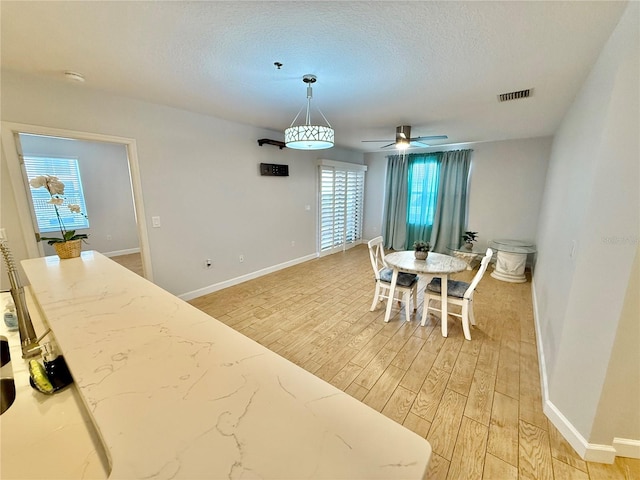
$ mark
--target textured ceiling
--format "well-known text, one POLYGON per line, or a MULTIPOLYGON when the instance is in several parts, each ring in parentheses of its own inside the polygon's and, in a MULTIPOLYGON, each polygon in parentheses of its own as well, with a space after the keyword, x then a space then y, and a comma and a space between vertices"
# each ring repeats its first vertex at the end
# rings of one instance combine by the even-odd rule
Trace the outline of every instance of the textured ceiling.
POLYGON ((277 140, 306 100, 306 90, 301 77, 309 72, 318 76, 312 105, 318 105, 336 130, 336 145, 375 152, 379 144, 362 144, 362 140, 393 139, 396 125, 412 125, 412 135, 449 135, 449 139, 433 145, 552 135, 625 8, 626 2, 583 1, 523 2, 465 2, 293 1, 107 2, 1 1, 2 68, 63 81, 63 70, 82 72, 87 80, 77 88, 96 89, 211 115, 273 130, 277 140), (533 87, 532 98, 499 104, 497 94, 533 87), (276 61, 284 65, 279 71, 274 65, 276 61))

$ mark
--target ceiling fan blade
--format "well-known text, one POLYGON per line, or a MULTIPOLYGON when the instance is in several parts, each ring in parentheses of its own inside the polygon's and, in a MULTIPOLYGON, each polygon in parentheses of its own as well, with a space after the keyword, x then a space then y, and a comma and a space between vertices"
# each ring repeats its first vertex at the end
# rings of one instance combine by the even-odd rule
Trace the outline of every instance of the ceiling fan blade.
POLYGON ((417 141, 419 142, 425 140, 437 140, 448 139, 448 136, 444 135, 435 135, 433 136, 423 136, 411 138, 411 141, 417 141))
POLYGON ((430 145, 419 141, 415 141, 415 140, 411 142, 411 146, 424 147, 429 147, 430 145))
POLYGON ((396 144, 396 142, 393 142, 389 144, 381 147, 379 148, 387 148, 391 146, 395 146, 396 144))
POLYGON ((387 140, 364 140, 361 142, 378 142, 376 143, 388 142, 393 141, 389 139, 385 139, 387 140))

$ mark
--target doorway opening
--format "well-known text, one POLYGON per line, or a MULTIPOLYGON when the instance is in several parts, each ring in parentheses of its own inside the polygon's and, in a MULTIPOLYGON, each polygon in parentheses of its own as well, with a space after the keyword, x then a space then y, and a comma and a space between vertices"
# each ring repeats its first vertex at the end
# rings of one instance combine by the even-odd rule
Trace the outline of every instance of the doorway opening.
POLYGON ((42 164, 53 165, 57 159, 64 158, 77 163, 86 200, 87 215, 90 219, 89 238, 90 248, 110 257, 114 260, 148 279, 153 280, 144 212, 135 140, 127 138, 3 122, 2 137, 7 164, 15 196, 22 234, 29 258, 53 254, 51 247, 36 240, 40 231, 29 184, 29 176, 25 167, 25 158, 32 166, 42 164))

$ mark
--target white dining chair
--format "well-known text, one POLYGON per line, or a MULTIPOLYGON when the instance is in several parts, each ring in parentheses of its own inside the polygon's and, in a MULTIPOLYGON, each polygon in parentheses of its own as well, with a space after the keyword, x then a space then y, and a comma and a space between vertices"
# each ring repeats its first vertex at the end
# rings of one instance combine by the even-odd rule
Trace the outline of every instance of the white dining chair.
MULTIPOLYGON (((467 340, 471 340, 470 328, 469 323, 476 325, 473 309, 473 297, 476 288, 483 276, 493 255, 492 249, 488 248, 480 264, 478 271, 470 283, 452 280, 448 280, 447 285, 447 303, 462 307, 461 313, 447 312, 451 315, 461 318, 464 335, 467 340)), ((437 301, 441 301, 441 279, 436 277, 431 280, 425 289, 424 301, 421 325, 425 326, 428 311, 431 310, 441 312, 439 308, 430 306, 432 300, 437 301)), ((444 337, 446 335, 446 326, 442 329, 444 337)), ((447 322, 447 319, 441 319, 441 322, 447 322)))
MULTIPOLYGON (((379 236, 369 241, 368 244, 370 259, 374 272, 376 284, 374 298, 371 306, 370 311, 374 311, 378 302, 383 300, 394 301, 389 296, 393 270, 385 265, 384 258, 383 237, 379 236)), ((395 292, 402 295, 405 306, 405 318, 408 323, 410 320, 411 297, 413 299, 413 311, 417 311, 417 292, 418 276, 414 274, 400 272, 396 283, 395 292)))

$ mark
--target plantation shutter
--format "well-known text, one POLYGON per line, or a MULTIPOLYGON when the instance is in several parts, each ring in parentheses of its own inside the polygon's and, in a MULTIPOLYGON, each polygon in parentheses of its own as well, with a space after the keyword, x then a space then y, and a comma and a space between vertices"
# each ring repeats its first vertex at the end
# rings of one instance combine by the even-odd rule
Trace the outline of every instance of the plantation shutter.
MULTIPOLYGON (((87 212, 77 159, 71 158, 58 158, 25 156, 23 160, 28 180, 41 175, 57 176, 65 186, 64 194, 65 204, 57 209, 66 230, 89 229, 89 221, 82 215, 71 212, 68 208, 67 204, 77 204, 86 216, 87 212)), ((45 187, 29 189, 31 194, 39 231, 40 233, 60 232, 60 226, 54 206, 48 203, 51 196, 45 187)))
POLYGON ((364 176, 366 167, 323 160, 319 168, 320 189, 319 244, 321 254, 326 254, 344 250, 359 243, 362 236, 364 189, 364 176))

